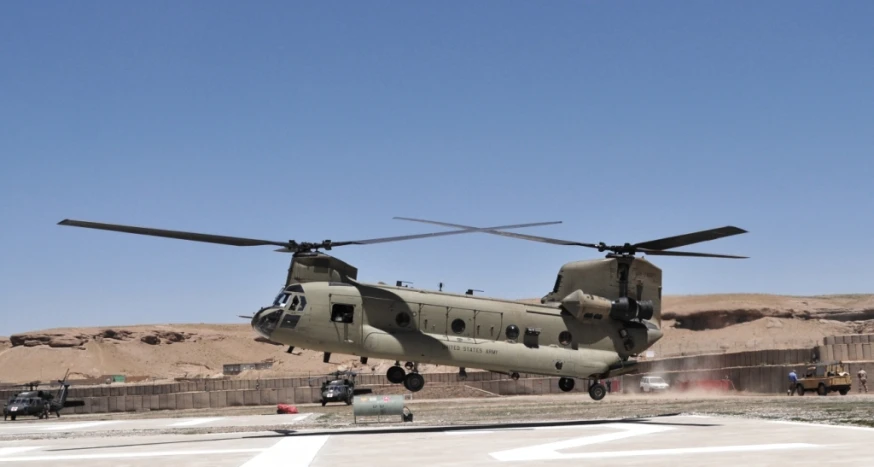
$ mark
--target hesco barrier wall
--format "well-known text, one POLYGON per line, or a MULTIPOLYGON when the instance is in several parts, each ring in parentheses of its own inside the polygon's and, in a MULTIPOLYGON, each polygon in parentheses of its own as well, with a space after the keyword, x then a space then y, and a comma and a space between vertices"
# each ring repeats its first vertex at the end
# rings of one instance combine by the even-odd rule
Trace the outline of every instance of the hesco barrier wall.
MULTIPOLYGON (((708 380, 729 378, 736 390, 754 393, 785 393, 788 383, 787 374, 793 369, 800 372, 817 358, 824 361, 841 360, 846 363, 853 378, 853 393, 857 390, 856 373, 861 366, 874 375, 874 359, 866 356, 865 349, 874 343, 874 335, 831 336, 824 340, 824 344, 815 348, 752 351, 660 359, 640 362, 638 374, 614 378, 612 390, 626 393, 637 392, 641 376, 660 375, 673 386, 684 380, 708 380), (834 358, 843 354, 845 346, 850 358, 834 358)), ((296 404, 317 403, 320 397, 320 387, 311 387, 309 377, 237 380, 223 379, 193 380, 159 384, 118 384, 84 387, 71 386, 69 398, 84 401, 84 406, 66 408, 65 413, 94 413, 197 409, 273 405, 280 403, 296 404)), ((468 371, 467 380, 459 381, 457 373, 422 374, 426 382, 425 391, 439 398, 440 387, 449 392, 465 385, 484 396, 559 394, 558 379, 524 374, 516 381, 497 373, 468 371)), ((371 387, 375 393, 400 393, 401 385, 388 385, 384 375, 359 375, 356 379, 358 386, 371 387)), ((586 392, 589 386, 588 382, 578 380, 574 392, 586 392)), ((0 391, 4 402, 21 389, 0 391)), ((414 392, 413 398, 424 398, 414 392)))

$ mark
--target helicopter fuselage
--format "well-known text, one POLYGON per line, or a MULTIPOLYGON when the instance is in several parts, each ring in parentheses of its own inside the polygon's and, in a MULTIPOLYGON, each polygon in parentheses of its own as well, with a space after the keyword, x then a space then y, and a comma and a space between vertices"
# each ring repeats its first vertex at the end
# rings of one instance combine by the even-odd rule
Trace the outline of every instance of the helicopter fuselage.
POLYGON ((649 347, 663 335, 657 327, 617 321, 606 315, 595 314, 586 319, 580 319, 564 311, 556 304, 538 304, 377 284, 351 282, 312 282, 291 284, 282 291, 271 306, 261 309, 252 319, 253 329, 260 335, 272 341, 293 347, 372 358, 482 369, 514 375, 525 373, 571 378, 598 379, 629 372, 634 364, 627 359, 649 347), (625 348, 629 338, 634 342, 633 346, 625 348))

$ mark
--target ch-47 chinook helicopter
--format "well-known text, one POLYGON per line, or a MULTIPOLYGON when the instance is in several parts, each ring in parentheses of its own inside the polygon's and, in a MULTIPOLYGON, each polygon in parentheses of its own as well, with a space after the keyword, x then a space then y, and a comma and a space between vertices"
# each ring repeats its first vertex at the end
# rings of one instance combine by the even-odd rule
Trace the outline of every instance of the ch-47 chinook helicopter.
POLYGON ((288 353, 297 347, 324 352, 324 362, 328 362, 332 353, 357 355, 364 364, 369 357, 396 361, 386 374, 388 380, 413 392, 421 390, 425 383, 417 368, 422 363, 460 367, 461 376, 470 367, 506 374, 517 380, 520 372, 557 377, 562 391, 572 391, 576 379, 595 380, 588 392, 595 401, 603 398, 607 390, 596 381, 636 371, 636 356, 662 338, 661 321, 662 269, 634 254, 730 258, 746 257, 667 250, 747 232, 730 226, 639 243, 616 246, 578 242, 507 232, 508 229, 560 223, 550 222, 480 228, 411 218, 396 218, 451 227, 457 230, 359 241, 321 242, 272 241, 71 220, 60 221, 64 225, 237 246, 278 245, 278 251, 293 254, 285 285, 271 305, 259 309, 250 322, 255 332, 266 339, 289 346, 288 353), (581 246, 609 252, 605 258, 570 262, 561 266, 552 291, 535 304, 510 300, 413 288, 407 286, 365 283, 357 281, 357 268, 317 250, 347 245, 360 245, 465 233, 479 232, 553 244, 581 246))

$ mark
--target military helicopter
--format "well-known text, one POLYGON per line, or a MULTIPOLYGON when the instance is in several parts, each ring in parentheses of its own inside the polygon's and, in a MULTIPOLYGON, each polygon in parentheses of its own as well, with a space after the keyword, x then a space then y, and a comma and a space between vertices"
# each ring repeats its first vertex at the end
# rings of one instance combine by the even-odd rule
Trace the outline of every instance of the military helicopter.
POLYGON ((415 393, 423 388, 425 381, 418 371, 419 363, 456 366, 461 377, 469 367, 505 374, 516 380, 524 373, 558 377, 560 390, 573 391, 576 379, 592 380, 588 394, 596 401, 606 396, 606 388, 597 381, 637 371, 635 357, 661 339, 662 270, 637 254, 727 258, 747 257, 668 250, 747 232, 740 228, 729 226, 633 244, 613 245, 578 242, 507 232, 514 228, 561 223, 556 221, 480 228, 427 220, 398 217, 402 220, 430 223, 457 230, 368 240, 307 242, 263 240, 63 219, 62 225, 237 246, 275 245, 279 252, 293 253, 285 284, 270 306, 261 307, 250 320, 254 331, 262 337, 288 346, 289 354, 296 347, 324 352, 324 362, 329 362, 332 352, 359 356, 363 364, 369 357, 396 361, 386 372, 388 381, 415 393), (609 252, 603 259, 568 262, 560 267, 553 289, 536 304, 505 299, 412 288, 399 282, 393 285, 358 282, 356 268, 319 250, 348 245, 360 245, 466 233, 477 232, 561 245, 581 246, 609 252))
POLYGON ((39 382, 31 382, 23 386, 29 390, 18 393, 10 398, 3 410, 5 422, 8 418, 15 421, 18 416, 35 416, 39 419, 48 418, 51 412, 60 418, 60 411, 66 407, 81 405, 83 401, 67 401, 68 388, 70 384, 66 382, 69 373, 69 369, 63 379, 58 381, 60 387, 55 395, 49 391, 38 390, 39 382))
POLYGON ((358 376, 356 372, 348 370, 344 372, 338 370, 327 375, 328 379, 322 382, 320 390, 321 394, 320 402, 323 407, 329 402, 344 402, 348 405, 352 404, 355 395, 372 393, 372 389, 366 388, 355 389, 355 377, 358 376))

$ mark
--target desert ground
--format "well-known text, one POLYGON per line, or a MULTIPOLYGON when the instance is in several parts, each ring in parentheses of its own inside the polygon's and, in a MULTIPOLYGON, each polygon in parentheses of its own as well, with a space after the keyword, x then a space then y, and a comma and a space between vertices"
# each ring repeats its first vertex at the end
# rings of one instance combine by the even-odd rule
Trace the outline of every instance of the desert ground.
MULTIPOLYGON (((258 338, 247 324, 146 324, 134 326, 49 329, 23 333, 0 338, 0 381, 7 383, 57 380, 68 367, 71 379, 94 378, 106 375, 148 376, 159 380, 180 377, 219 377, 224 364, 273 362, 273 370, 257 371, 261 377, 281 376, 320 375, 336 370, 354 369, 363 373, 383 373, 392 362, 373 360, 362 366, 354 356, 334 355, 331 363, 323 363, 321 353, 296 349, 293 354, 285 354, 285 348, 258 338)), ((665 336, 653 349, 656 357, 675 355, 815 346, 826 336, 874 331, 874 294, 803 297, 753 294, 722 294, 718 295, 665 296, 662 313, 665 336)), ((457 368, 422 365, 421 372, 454 372, 457 368)))

